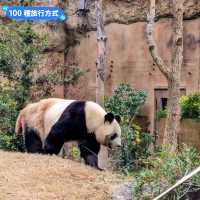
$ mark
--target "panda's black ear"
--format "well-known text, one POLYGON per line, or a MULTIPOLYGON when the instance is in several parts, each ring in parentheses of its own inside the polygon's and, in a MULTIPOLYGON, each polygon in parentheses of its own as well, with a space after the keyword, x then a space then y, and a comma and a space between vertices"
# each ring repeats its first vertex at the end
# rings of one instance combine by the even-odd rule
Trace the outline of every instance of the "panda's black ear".
POLYGON ((121 119, 119 115, 116 115, 115 118, 118 123, 122 122, 121 121, 121 119))
POLYGON ((113 123, 112 122, 114 119, 114 115, 111 113, 107 113, 104 118, 104 122, 108 121, 109 123, 113 123))

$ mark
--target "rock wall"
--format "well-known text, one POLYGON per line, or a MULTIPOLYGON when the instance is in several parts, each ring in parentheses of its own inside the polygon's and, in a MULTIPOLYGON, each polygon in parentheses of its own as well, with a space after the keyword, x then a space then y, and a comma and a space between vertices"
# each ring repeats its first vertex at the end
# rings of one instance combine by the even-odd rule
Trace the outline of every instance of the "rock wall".
MULTIPOLYGON (((125 81, 131 84, 134 88, 147 90, 148 94, 147 100, 141 111, 141 113, 149 118, 149 130, 154 131, 155 107, 155 90, 158 89, 167 88, 167 83, 165 78, 154 64, 148 49, 145 38, 145 22, 137 22, 128 25, 115 23, 110 24, 106 26, 106 32, 108 37, 107 48, 107 68, 106 73, 108 78, 105 83, 106 95, 110 95, 115 87, 121 82, 125 81)), ((200 37, 199 33, 200 21, 198 18, 193 20, 184 20, 184 61, 182 73, 182 82, 181 87, 186 89, 186 93, 190 93, 200 89, 200 37)), ((96 48, 96 33, 92 31, 87 33, 85 37, 81 39, 80 44, 74 47, 70 52, 68 56, 68 59, 80 66, 84 68, 88 68, 90 70, 82 80, 86 85, 80 90, 85 94, 87 94, 86 99, 95 99, 95 70, 96 48)), ((172 34, 172 20, 167 18, 159 20, 156 24, 155 34, 158 45, 159 51, 162 57, 169 66, 170 64, 171 56, 172 34)))
MULTIPOLYGON (((178 137, 178 144, 182 145, 183 144, 187 144, 185 145, 191 146, 195 148, 200 152, 200 146, 199 142, 200 138, 200 124, 197 120, 191 119, 183 119, 182 121, 181 119, 180 130, 178 137)), ((159 128, 160 132, 157 142, 159 144, 163 144, 164 133, 165 123, 166 119, 165 118, 161 118, 159 122, 159 128)))
MULTIPOLYGON (((155 110, 155 90, 161 88, 167 88, 167 84, 165 79, 154 64, 148 50, 145 38, 145 25, 146 14, 148 7, 148 0, 104 0, 104 9, 106 29, 106 33, 108 38, 107 45, 107 63, 106 76, 108 77, 105 84, 105 89, 106 95, 110 95, 115 87, 122 81, 128 82, 134 87, 138 89, 143 89, 148 91, 148 97, 146 103, 141 110, 141 114, 147 116, 149 121, 149 130, 154 132, 155 110)), ((87 99, 95 99, 95 80, 96 42, 94 0, 89 0, 89 7, 90 11, 86 17, 78 17, 76 14, 76 4, 77 0, 53 0, 49 1, 36 1, 36 4, 45 5, 43 3, 62 6, 69 19, 64 22, 50 22, 44 23, 34 22, 33 27, 39 34, 47 36, 48 41, 48 45, 44 52, 39 63, 43 72, 50 70, 54 70, 57 66, 65 64, 70 65, 75 65, 90 70, 80 80, 78 86, 70 86, 66 95, 68 98, 87 99)), ((184 61, 182 75, 182 87, 186 89, 186 93, 190 93, 194 91, 200 90, 200 0, 184 0, 185 9, 184 16, 184 61)), ((155 34, 160 54, 168 64, 170 64, 172 39, 172 24, 171 5, 170 0, 158 0, 156 8, 156 25, 155 34)), ((57 87, 55 96, 63 96, 65 91, 63 87, 57 87)), ((2 0, 0 5, 17 3, 20 1, 14 1, 2 0)), ((6 20, 0 17, 0 24, 6 20)))
MULTIPOLYGON (((105 1, 105 10, 106 32, 108 38, 107 47, 107 66, 106 73, 108 78, 106 81, 106 95, 110 95, 115 87, 121 82, 124 81, 128 82, 134 87, 138 89, 145 89, 148 93, 148 97, 145 105, 141 110, 142 115, 148 116, 149 122, 149 129, 152 133, 154 131, 155 113, 155 90, 158 89, 167 88, 167 83, 164 77, 153 63, 152 59, 149 53, 145 38, 145 15, 148 5, 147 1, 105 1)), ((184 26, 184 61, 182 75, 182 88, 186 89, 186 93, 190 93, 200 89, 200 20, 199 16, 200 12, 200 1, 185 1, 184 26)), ((83 34, 79 38, 80 43, 70 50, 70 52, 67 57, 70 62, 75 63, 79 66, 90 70, 82 80, 85 84, 81 91, 91 99, 95 99, 95 62, 97 54, 96 53, 96 40, 95 23, 94 6, 91 6, 91 12, 89 15, 87 23, 88 31, 83 34)), ((171 60, 172 34, 172 22, 169 1, 158 1, 157 8, 157 20, 155 31, 155 35, 160 54, 169 65, 171 60)), ((80 27, 80 19, 74 16, 67 22, 69 27, 76 30, 77 23, 80 27)), ((86 23, 85 19, 82 23, 86 23)), ((74 6, 73 1, 70 1, 74 6)))
MULTIPOLYGON (((104 7, 105 23, 108 24, 112 23, 125 24, 130 24, 136 22, 146 21, 146 13, 148 9, 148 0, 104 0, 104 7)), ((196 0, 185 0, 184 3, 185 10, 184 15, 184 19, 190 19, 198 17, 200 12, 200 1, 196 0)), ((73 14, 76 9, 76 0, 64 0, 63 8, 65 9, 66 13, 70 16, 67 22, 68 26, 72 28, 77 28, 77 17, 73 14)), ((169 17, 172 17, 171 10, 171 0, 158 0, 156 3, 156 15, 157 19, 169 17)), ((89 29, 96 29, 95 14, 95 9, 94 0, 87 0, 89 5, 88 7, 90 11, 88 15, 88 19, 84 21, 86 21, 89 29)))
MULTIPOLYGON (((107 63, 106 76, 108 77, 105 83, 105 91, 106 95, 110 95, 115 87, 121 82, 125 81, 129 83, 134 87, 138 89, 145 89, 148 93, 148 97, 146 102, 141 110, 141 114, 147 116, 149 121, 149 125, 148 129, 153 133, 155 126, 155 89, 167 88, 167 83, 164 77, 153 63, 146 44, 145 35, 145 21, 148 4, 148 0, 104 0, 104 9, 106 28, 106 33, 108 38, 107 45, 107 63)), ((67 97, 72 98, 90 99, 95 100, 95 81, 96 43, 94 1, 90 1, 89 7, 90 11, 86 17, 79 17, 75 14, 76 8, 76 0, 63 0, 61 5, 68 16, 68 20, 63 23, 58 23, 38 24, 35 26, 43 26, 43 29, 37 28, 43 33, 47 33, 49 37, 49 44, 45 55, 46 63, 42 66, 52 66, 49 64, 55 60, 54 56, 60 56, 60 63, 64 62, 69 65, 76 65, 85 69, 89 69, 85 76, 81 78, 78 85, 68 88, 67 97), (65 55, 66 49, 69 49, 69 53, 65 55)), ((200 1, 196 0, 185 0, 184 4, 185 8, 184 17, 184 61, 182 73, 182 88, 186 89, 186 93, 190 93, 194 91, 200 90, 200 1)), ((172 34, 171 5, 169 0, 164 1, 158 0, 156 9, 157 23, 156 22, 155 36, 158 43, 159 52, 165 61, 170 65, 171 56, 172 34)), ((56 95, 63 95, 63 88, 59 86, 56 95)))

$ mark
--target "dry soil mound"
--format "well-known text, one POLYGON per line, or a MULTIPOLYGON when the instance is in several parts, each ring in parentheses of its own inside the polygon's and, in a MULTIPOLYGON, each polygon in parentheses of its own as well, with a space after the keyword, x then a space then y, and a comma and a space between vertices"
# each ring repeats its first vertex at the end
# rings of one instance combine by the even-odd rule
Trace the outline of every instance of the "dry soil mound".
POLYGON ((111 197, 111 187, 121 181, 116 176, 108 172, 101 172, 86 166, 83 164, 65 159, 55 156, 48 156, 33 154, 19 153, 15 153, 0 151, 0 200, 109 200, 111 197))

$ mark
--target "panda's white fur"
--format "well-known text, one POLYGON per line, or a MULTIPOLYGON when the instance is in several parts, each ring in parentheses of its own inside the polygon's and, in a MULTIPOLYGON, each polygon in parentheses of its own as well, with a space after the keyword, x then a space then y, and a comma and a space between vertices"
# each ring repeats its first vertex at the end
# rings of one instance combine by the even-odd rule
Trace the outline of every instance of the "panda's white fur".
MULTIPOLYGON (((71 103, 76 100, 67 100, 56 98, 50 98, 46 99, 40 101, 36 103, 28 104, 20 113, 17 120, 16 125, 16 133, 18 134, 22 133, 23 135, 25 130, 25 125, 36 130, 39 135, 44 147, 44 142, 50 131, 52 127, 58 120, 64 111, 71 103)), ((115 119, 111 122, 105 122, 104 119, 106 113, 102 107, 95 103, 91 101, 86 101, 85 108, 86 128, 87 126, 88 133, 94 133, 98 142, 104 144, 106 136, 113 133, 117 133, 117 137, 112 141, 111 146, 121 146, 121 131, 120 127, 118 123, 115 119)))
POLYGON ((17 119, 16 124, 15 130, 16 134, 22 134, 24 135, 26 130, 26 126, 27 126, 36 130, 37 130, 37 133, 41 139, 43 144, 48 134, 45 130, 46 127, 44 118, 45 118, 45 114, 48 110, 50 108, 57 102, 58 102, 59 99, 55 98, 51 98, 47 99, 41 100, 39 102, 33 103, 28 104, 25 108, 21 110, 19 114, 17 119))

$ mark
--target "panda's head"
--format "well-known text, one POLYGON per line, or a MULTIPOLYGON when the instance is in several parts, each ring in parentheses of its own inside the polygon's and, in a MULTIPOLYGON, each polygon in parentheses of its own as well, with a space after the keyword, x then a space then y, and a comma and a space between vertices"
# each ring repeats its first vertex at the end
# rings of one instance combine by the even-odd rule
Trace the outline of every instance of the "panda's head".
POLYGON ((120 122, 120 118, 119 116, 115 116, 111 113, 106 113, 108 114, 105 114, 103 122, 96 130, 95 133, 97 140, 101 141, 101 145, 102 144, 109 147, 109 148, 120 147, 121 145, 121 129, 119 124, 120 122))
POLYGON ((111 147, 121 146, 121 129, 119 124, 120 122, 120 117, 116 116, 115 116, 111 113, 106 113, 106 112, 100 105, 96 103, 91 101, 87 101, 85 105, 85 109, 86 125, 88 133, 94 133, 97 141, 101 144, 113 148, 111 147))

